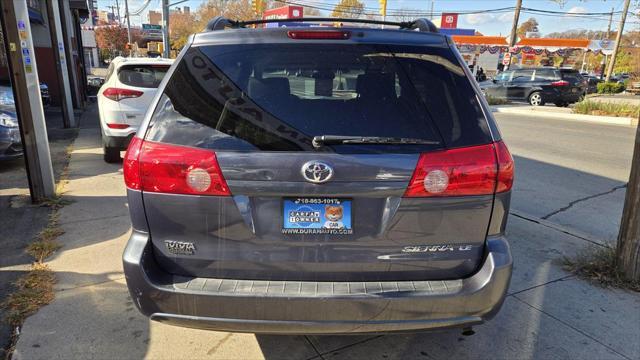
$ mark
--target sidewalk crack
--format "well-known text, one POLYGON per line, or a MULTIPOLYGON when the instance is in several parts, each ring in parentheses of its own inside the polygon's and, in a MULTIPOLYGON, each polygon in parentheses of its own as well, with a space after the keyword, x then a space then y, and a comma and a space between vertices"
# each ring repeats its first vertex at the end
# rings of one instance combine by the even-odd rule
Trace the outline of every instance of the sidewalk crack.
POLYGON ((627 188, 626 182, 625 184, 613 187, 613 188, 607 191, 584 197, 570 202, 568 205, 561 208, 541 217, 541 219, 546 220, 553 216, 565 211, 569 210, 571 208, 575 205, 582 202, 596 198, 602 196, 610 194, 620 189, 627 188))
POLYGON ((535 285, 525 289, 519 290, 515 292, 506 295, 509 296, 514 296, 521 293, 540 287, 541 287, 557 282, 563 281, 575 277, 575 275, 568 275, 557 279, 551 280, 542 284, 535 285))
POLYGON ((626 359, 631 360, 631 358, 621 353, 615 349, 589 334, 553 315, 535 306, 530 304, 517 296, 513 296, 513 298, 551 318, 557 321, 575 331, 590 339, 595 342, 601 345, 618 355, 626 359))

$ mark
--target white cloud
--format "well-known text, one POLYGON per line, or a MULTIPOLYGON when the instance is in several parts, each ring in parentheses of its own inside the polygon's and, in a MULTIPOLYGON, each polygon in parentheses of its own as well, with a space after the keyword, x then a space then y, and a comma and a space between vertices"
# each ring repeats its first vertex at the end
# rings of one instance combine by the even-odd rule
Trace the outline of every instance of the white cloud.
POLYGON ((514 12, 506 12, 508 13, 504 13, 498 16, 498 21, 505 23, 513 22, 514 12))
POLYGON ((573 14, 583 14, 587 12, 587 9, 583 7, 579 6, 574 6, 567 11, 567 15, 565 15, 569 17, 573 14))
POLYGON ((465 17, 466 22, 471 25, 479 25, 488 23, 492 22, 495 18, 496 17, 492 14, 484 13, 479 13, 475 14, 467 14, 465 17))

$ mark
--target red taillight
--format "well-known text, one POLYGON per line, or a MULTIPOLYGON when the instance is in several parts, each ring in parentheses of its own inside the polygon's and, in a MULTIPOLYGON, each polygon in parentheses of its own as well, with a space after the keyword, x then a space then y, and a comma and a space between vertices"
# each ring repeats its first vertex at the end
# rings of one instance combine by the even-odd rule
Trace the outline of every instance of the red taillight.
POLYGON ((141 188, 139 158, 143 140, 139 138, 134 136, 131 141, 125 154, 123 161, 123 171, 125 183, 128 188, 136 190, 140 190, 141 188))
POLYGON ((188 147, 150 142, 143 142, 135 136, 125 157, 124 164, 125 181, 128 187, 150 192, 181 194, 208 195, 227 196, 231 195, 213 151, 188 147), (136 146, 138 151, 134 153, 136 146), (142 142, 139 146, 137 141, 142 142))
POLYGON ((482 195, 492 194, 496 191, 506 191, 510 189, 513 179, 513 162, 507 148, 501 141, 499 143, 470 147, 440 151, 421 154, 414 172, 404 196, 409 197, 432 197, 455 196, 482 195))
POLYGON ((116 88, 108 88, 103 91, 103 95, 108 98, 114 101, 119 101, 128 98, 136 98, 142 96, 144 92, 130 89, 116 88))
POLYGON ((498 173, 496 189, 496 193, 505 192, 511 190, 513 183, 514 178, 515 166, 514 161, 507 147, 503 141, 498 141, 500 142, 495 143, 496 147, 496 153, 498 165, 498 173))
POLYGON ((558 87, 568 86, 570 85, 568 81, 562 80, 558 80, 560 81, 555 81, 551 83, 551 86, 558 87))
POLYGON ((112 123, 107 123, 107 127, 111 129, 125 129, 129 127, 129 125, 128 124, 112 123))
POLYGON ((287 36, 292 39, 307 40, 345 40, 351 37, 351 31, 322 30, 321 31, 315 30, 305 30, 303 31, 288 31, 287 36))

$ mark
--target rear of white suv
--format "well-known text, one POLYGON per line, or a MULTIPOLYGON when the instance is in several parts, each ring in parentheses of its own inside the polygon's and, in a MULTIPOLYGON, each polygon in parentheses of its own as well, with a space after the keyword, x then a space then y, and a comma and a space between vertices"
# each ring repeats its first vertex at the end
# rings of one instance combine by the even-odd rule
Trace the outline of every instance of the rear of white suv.
POLYGON ((120 151, 126 149, 131 139, 137 131, 156 93, 159 84, 173 62, 173 59, 149 58, 123 58, 119 57, 113 60, 108 70, 107 77, 97 96, 104 151, 104 160, 111 163, 120 161, 120 151))

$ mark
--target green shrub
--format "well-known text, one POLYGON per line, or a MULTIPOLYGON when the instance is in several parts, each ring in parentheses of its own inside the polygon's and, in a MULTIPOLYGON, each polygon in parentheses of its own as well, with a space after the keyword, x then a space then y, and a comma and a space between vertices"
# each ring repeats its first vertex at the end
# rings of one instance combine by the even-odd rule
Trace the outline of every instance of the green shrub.
POLYGON ((573 113, 583 114, 605 116, 628 117, 638 117, 640 113, 640 106, 627 103, 597 102, 599 101, 586 100, 576 103, 573 109, 573 113))
POLYGON ((509 102, 507 99, 494 97, 490 95, 485 95, 486 99, 489 105, 503 105, 509 103, 509 102))
POLYGON ((597 84, 597 92, 600 94, 611 94, 620 93, 624 91, 625 90, 625 86, 626 85, 615 82, 602 82, 597 84))

